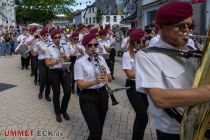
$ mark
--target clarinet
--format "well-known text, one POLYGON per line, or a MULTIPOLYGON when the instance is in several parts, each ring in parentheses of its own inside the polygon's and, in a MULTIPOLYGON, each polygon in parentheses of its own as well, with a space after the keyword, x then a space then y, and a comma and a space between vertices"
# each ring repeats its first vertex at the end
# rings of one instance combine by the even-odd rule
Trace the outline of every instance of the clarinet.
MULTIPOLYGON (((108 92, 110 97, 111 97, 112 105, 117 105, 119 103, 116 99, 111 89, 108 84, 108 80, 106 80, 105 87, 108 92)), ((94 59, 94 60, 97 64, 99 70, 101 73, 101 68, 100 59, 97 54, 93 51, 94 59)))

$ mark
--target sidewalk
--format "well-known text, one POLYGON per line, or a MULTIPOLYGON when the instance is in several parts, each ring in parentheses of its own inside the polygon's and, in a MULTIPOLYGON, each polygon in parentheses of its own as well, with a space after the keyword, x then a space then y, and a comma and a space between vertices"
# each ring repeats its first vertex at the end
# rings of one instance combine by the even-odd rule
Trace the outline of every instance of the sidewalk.
MULTIPOLYGON (((86 124, 82 115, 79 108, 78 95, 72 94, 69 104, 68 111, 70 118, 69 122, 63 119, 63 122, 59 123, 56 122, 53 107, 52 101, 48 103, 45 99, 39 100, 38 97, 38 86, 33 85, 33 79, 30 75, 30 70, 21 70, 20 65, 20 56, 14 56, 7 58, 0 58, 0 83, 5 83, 14 85, 18 85, 16 87, 0 92, 0 140, 68 140, 86 140, 89 133, 86 124), (33 131, 32 136, 18 137, 5 137, 5 130, 22 130, 33 131), (43 133, 49 135, 47 136, 43 136, 43 133), (50 135, 53 134, 54 136, 50 135)), ((131 106, 124 91, 120 91, 122 92, 115 93, 115 96, 120 103, 116 106, 112 106, 110 100, 110 104, 105 123, 103 131, 103 140, 131 140, 132 128, 135 115, 131 106)), ((115 70, 115 78, 116 78, 110 86, 114 88, 115 87, 124 86, 125 80, 125 74, 121 69, 121 65, 120 58, 117 58, 115 70)), ((154 129, 152 129, 150 121, 145 132, 145 136, 144 140, 156 140, 156 135, 154 129)), ((52 91, 50 95, 52 98, 52 91)))

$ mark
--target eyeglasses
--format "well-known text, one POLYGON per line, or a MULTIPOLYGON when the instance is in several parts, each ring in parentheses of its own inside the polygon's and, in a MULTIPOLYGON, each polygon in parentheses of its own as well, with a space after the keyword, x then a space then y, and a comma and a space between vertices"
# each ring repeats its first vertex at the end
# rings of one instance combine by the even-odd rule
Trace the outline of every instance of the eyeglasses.
POLYGON ((145 39, 142 39, 137 41, 136 40, 137 44, 144 44, 145 43, 145 39))
POLYGON ((43 37, 49 36, 48 35, 48 34, 44 34, 43 37))
POLYGON ((96 44, 87 44, 88 48, 91 48, 93 46, 96 48, 98 45, 98 43, 94 43, 96 44))
POLYGON ((193 30, 195 26, 194 24, 186 24, 182 23, 180 24, 171 25, 178 28, 180 28, 178 29, 182 31, 187 29, 186 28, 190 29, 188 30, 193 30))
POLYGON ((53 39, 61 39, 61 36, 59 36, 55 37, 57 36, 53 37, 53 39))

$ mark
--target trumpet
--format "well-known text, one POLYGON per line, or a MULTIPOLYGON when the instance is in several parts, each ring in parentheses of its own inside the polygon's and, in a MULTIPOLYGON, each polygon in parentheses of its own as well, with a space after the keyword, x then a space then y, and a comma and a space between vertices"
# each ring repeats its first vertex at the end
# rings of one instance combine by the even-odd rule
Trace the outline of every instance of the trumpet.
MULTIPOLYGON (((109 86, 108 84, 108 80, 106 80, 105 87, 108 92, 110 97, 111 97, 112 105, 116 105, 120 102, 118 102, 113 94, 113 92, 109 86)), ((97 64, 99 70, 101 73, 101 68, 100 59, 97 54, 93 51, 94 59, 94 60, 97 64)))
POLYGON ((189 33, 184 33, 185 37, 187 38, 191 38, 204 39, 210 39, 210 36, 196 35, 189 33))

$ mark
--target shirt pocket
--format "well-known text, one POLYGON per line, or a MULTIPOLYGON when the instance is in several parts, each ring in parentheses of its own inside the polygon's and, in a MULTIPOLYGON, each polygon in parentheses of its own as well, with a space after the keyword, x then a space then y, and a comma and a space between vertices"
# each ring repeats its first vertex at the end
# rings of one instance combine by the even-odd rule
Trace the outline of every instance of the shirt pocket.
POLYGON ((89 79, 95 78, 95 74, 93 69, 86 67, 84 71, 84 76, 88 78, 89 79))

